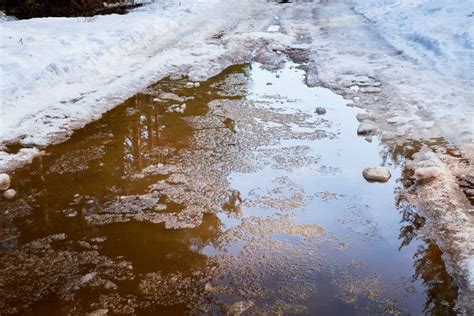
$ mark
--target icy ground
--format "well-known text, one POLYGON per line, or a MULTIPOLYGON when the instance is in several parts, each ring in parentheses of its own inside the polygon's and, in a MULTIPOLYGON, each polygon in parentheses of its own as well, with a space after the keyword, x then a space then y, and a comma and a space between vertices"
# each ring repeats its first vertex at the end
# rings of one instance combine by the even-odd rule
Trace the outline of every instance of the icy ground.
POLYGON ((114 15, 91 18, 54 18, 4 22, 0 24, 1 105, 0 110, 0 170, 10 170, 31 160, 46 145, 64 140, 76 129, 97 118, 122 100, 167 75, 187 74, 195 81, 217 74, 228 65, 256 60, 270 68, 280 66, 287 56, 303 66, 307 73, 306 84, 327 86, 354 102, 355 106, 367 109, 383 142, 388 146, 412 147, 423 154, 413 156, 412 168, 435 167, 439 169, 438 178, 426 183, 420 183, 412 201, 433 221, 426 234, 443 244, 447 262, 464 292, 464 301, 468 302, 474 290, 474 223, 472 206, 457 185, 457 179, 474 178, 472 164, 474 160, 473 59, 474 4, 470 1, 414 0, 366 0, 295 1, 289 4, 279 4, 262 0, 225 1, 162 0, 123 16, 114 15), (423 144, 434 140, 444 145, 433 148, 423 144), (10 145, 18 143, 24 147, 17 152, 10 145))

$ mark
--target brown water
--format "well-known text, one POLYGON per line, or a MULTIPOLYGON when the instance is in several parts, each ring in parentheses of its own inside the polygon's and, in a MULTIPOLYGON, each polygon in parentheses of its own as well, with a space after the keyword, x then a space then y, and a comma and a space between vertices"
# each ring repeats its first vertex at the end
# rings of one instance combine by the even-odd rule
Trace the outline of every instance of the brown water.
POLYGON ((410 185, 401 174, 405 154, 389 151, 375 139, 367 140, 356 135, 358 110, 346 105, 347 101, 325 89, 306 87, 303 83, 303 72, 291 64, 278 72, 269 72, 253 64, 232 67, 197 87, 190 87, 186 79, 175 80, 165 79, 122 104, 98 121, 75 133, 69 141, 47 149, 46 154, 13 175, 13 186, 19 193, 13 201, 1 200, 0 314, 42 315, 79 315, 89 312, 116 314, 278 314, 361 315, 394 313, 452 315, 458 289, 445 269, 438 246, 417 236, 425 221, 406 203, 400 187, 410 185), (385 184, 367 183, 360 173, 365 167, 382 163, 392 171, 392 178, 385 184), (327 115, 319 116, 313 112, 317 106, 326 107, 327 115))

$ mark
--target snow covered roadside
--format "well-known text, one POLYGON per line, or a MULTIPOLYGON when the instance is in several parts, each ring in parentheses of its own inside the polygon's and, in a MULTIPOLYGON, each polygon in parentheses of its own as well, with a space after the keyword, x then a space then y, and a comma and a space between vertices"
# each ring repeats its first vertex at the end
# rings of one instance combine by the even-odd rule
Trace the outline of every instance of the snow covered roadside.
POLYGON ((0 170, 9 170, 27 162, 39 153, 39 147, 64 140, 76 129, 97 118, 123 100, 166 75, 177 72, 188 73, 196 79, 203 79, 219 72, 225 65, 220 65, 216 60, 225 50, 212 36, 219 32, 224 32, 235 26, 242 17, 248 18, 255 6, 249 1, 241 1, 235 4, 220 0, 167 0, 156 2, 125 15, 98 16, 93 18, 49 18, 2 22, 0 26, 0 77, 2 81, 0 95, 0 145, 0 170), (6 145, 19 143, 25 147, 18 152, 7 153, 6 145))
MULTIPOLYGON (((92 18, 50 18, 3 22, 0 26, 0 75, 2 79, 0 117, 0 140, 7 143, 20 142, 24 145, 33 147, 59 141, 86 122, 96 119, 116 102, 105 101, 106 97, 115 96, 119 99, 124 98, 137 89, 133 85, 143 86, 147 84, 138 78, 147 69, 140 69, 136 66, 154 55, 154 47, 163 47, 168 42, 178 39, 181 33, 191 29, 199 22, 198 18, 218 1, 162 1, 142 8, 124 16, 118 15, 100 16, 92 18)), ((0 169, 14 167, 17 163, 27 161, 38 152, 38 148, 26 148, 13 155, 0 151, 0 169)), ((190 56, 167 56, 179 58, 190 60, 190 56)), ((170 64, 174 60, 168 60, 162 64, 170 64)))
MULTIPOLYGON (((474 2, 462 0, 349 0, 354 6, 355 11, 363 15, 382 37, 384 41, 403 57, 409 59, 417 68, 419 82, 413 82, 413 87, 404 87, 405 91, 418 96, 414 99, 421 101, 417 111, 421 108, 426 115, 421 119, 428 122, 433 120, 433 127, 428 128, 432 130, 439 129, 441 133, 430 135, 430 138, 443 138, 458 147, 466 158, 474 164, 474 103, 474 25, 474 2)), ((426 132, 419 128, 417 132, 421 134, 426 132)), ((428 135, 419 135, 427 139, 428 135)))
POLYGON ((458 78, 471 86, 474 82, 474 2, 463 0, 353 0, 355 9, 369 19, 386 40, 392 45, 414 59, 421 64, 425 64, 434 68, 440 73, 458 78))

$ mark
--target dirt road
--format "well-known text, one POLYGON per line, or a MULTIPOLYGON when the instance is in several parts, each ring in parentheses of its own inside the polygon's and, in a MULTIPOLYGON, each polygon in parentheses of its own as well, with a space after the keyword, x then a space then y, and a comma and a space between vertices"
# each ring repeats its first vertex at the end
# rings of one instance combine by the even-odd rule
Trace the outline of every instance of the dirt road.
MULTIPOLYGON (((406 314, 471 312, 474 220, 472 214, 472 146, 469 133, 450 133, 446 113, 457 103, 453 118, 468 116, 468 92, 451 79, 440 77, 386 44, 364 17, 358 14, 345 1, 297 2, 285 4, 262 3, 222 6, 216 23, 197 19, 190 29, 146 47, 151 60, 112 80, 104 93, 93 91, 74 103, 86 105, 97 99, 98 113, 113 107, 110 99, 123 100, 133 91, 143 90, 86 127, 94 116, 52 118, 45 112, 28 118, 37 122, 52 121, 54 126, 63 126, 6 146, 5 170, 9 170, 17 196, 0 204, 2 233, 0 308, 7 313, 59 314, 172 313, 258 314, 265 313, 341 314, 394 313, 406 314), (363 168, 383 165, 392 173, 388 183, 370 183, 362 177, 363 168), (180 51, 189 51, 194 59, 164 66, 161 61, 180 51), (45 151, 30 164, 11 172, 24 155, 26 162, 40 149, 45 151), (112 96, 112 87, 124 87, 123 92, 112 96), (70 136, 71 128, 79 128, 67 142, 60 143, 70 136), (361 123, 369 132, 358 136, 361 123), (59 143, 44 149, 39 143, 59 143), (146 88, 164 75, 171 76, 146 88)), ((469 119, 456 119, 461 129, 469 130, 469 119)))

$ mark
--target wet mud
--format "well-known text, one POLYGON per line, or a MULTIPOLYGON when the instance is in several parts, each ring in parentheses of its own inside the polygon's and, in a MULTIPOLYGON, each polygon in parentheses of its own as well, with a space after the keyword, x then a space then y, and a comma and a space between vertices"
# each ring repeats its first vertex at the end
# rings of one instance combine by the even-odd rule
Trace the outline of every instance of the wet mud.
POLYGON ((29 165, 12 173, 12 186, 18 193, 16 197, 0 203, 0 309, 3 314, 31 315, 200 314, 252 315, 257 314, 403 314, 456 315, 457 286, 446 270, 442 253, 435 241, 424 238, 419 232, 426 223, 405 194, 411 178, 402 167, 411 154, 381 144, 375 137, 357 135, 357 114, 361 112, 348 101, 326 89, 307 87, 304 83, 304 72, 289 62, 282 70, 269 71, 256 64, 232 66, 219 75, 204 82, 190 82, 185 78, 164 79, 78 131, 66 142, 49 148, 29 165), (393 177, 385 184, 367 182, 362 176, 363 168, 381 164, 388 167, 393 177), (315 113, 317 107, 325 108, 326 112, 315 113))

